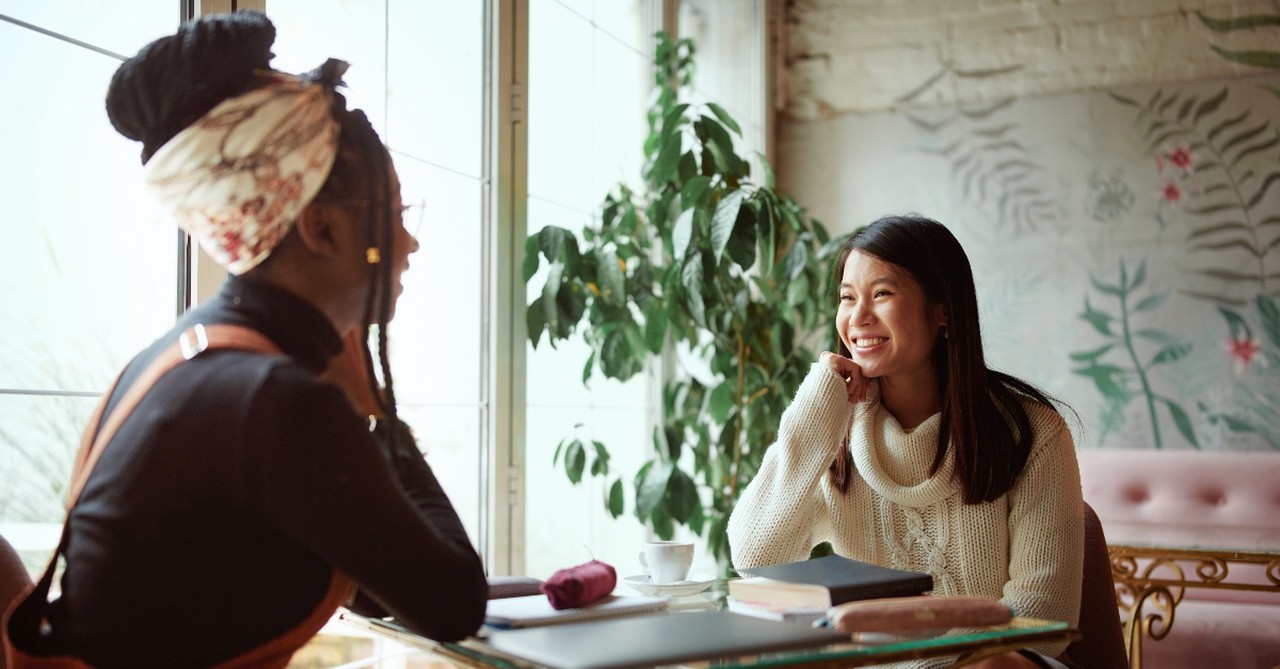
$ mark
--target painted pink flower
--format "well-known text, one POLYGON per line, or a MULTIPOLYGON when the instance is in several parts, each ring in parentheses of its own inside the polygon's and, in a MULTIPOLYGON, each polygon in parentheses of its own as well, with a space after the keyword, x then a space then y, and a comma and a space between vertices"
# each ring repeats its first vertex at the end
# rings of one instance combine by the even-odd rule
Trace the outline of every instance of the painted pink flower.
MULTIPOLYGON (((1236 374, 1242 374, 1253 361, 1260 349, 1257 339, 1245 333, 1241 333, 1238 338, 1228 339, 1225 343, 1226 349, 1234 359, 1236 374)), ((1260 363, 1264 361, 1263 357, 1259 359, 1260 363)))
POLYGON ((1170 203, 1177 203, 1181 201, 1183 197, 1183 192, 1181 186, 1175 181, 1170 180, 1166 182, 1162 188, 1157 191, 1157 196, 1170 203))
POLYGON ((1193 156, 1188 143, 1181 146, 1170 148, 1166 150, 1166 156, 1169 162, 1180 169, 1185 173, 1190 172, 1193 162, 1193 156))

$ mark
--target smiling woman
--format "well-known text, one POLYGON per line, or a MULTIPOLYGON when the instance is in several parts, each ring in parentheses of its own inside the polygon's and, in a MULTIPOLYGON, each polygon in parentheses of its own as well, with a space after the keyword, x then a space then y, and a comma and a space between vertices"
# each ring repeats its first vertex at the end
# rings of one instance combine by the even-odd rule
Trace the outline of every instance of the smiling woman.
MULTIPOLYGON (((984 362, 974 282, 966 254, 950 231, 938 222, 919 216, 891 216, 875 221, 846 241, 833 269, 839 278, 835 319, 840 351, 823 353, 808 374, 782 420, 778 437, 729 520, 729 537, 735 567, 740 569, 804 559, 815 545, 829 541, 836 554, 893 568, 927 572, 934 577, 934 595, 969 595, 997 599, 1022 615, 1076 623, 1080 600, 1083 548, 1083 513, 1079 477, 1071 434, 1049 397, 1023 381, 988 368, 984 362)), ((1043 666, 1066 649, 1065 642, 1036 646, 1025 657, 1005 658, 1015 666, 1043 666)))

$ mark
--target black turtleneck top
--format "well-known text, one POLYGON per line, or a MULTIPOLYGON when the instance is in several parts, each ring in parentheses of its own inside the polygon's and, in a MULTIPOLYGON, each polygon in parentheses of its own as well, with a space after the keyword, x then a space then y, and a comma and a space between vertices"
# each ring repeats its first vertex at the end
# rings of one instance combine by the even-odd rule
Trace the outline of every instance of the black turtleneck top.
POLYGON ((191 312, 127 366, 111 399, 112 405, 153 358, 193 324, 233 323, 249 326, 268 336, 286 355, 271 356, 232 350, 210 350, 161 377, 106 447, 69 518, 61 594, 49 611, 54 648, 101 666, 201 667, 234 657, 283 633, 305 618, 325 594, 333 568, 357 582, 366 613, 390 614, 418 633, 445 641, 474 633, 483 620, 487 590, 482 564, 444 491, 410 439, 401 437, 394 448, 351 409, 341 388, 317 377, 341 349, 341 338, 321 312, 297 297, 261 282, 233 276, 215 299, 191 312))

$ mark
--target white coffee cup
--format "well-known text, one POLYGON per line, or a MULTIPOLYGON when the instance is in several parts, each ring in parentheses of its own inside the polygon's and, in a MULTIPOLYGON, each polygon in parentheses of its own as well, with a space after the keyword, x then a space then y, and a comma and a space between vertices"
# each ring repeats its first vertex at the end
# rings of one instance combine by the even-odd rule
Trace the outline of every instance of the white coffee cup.
POLYGON ((652 584, 669 584, 686 580, 693 560, 694 548, 693 542, 671 541, 653 541, 645 544, 639 555, 640 562, 648 573, 652 584))

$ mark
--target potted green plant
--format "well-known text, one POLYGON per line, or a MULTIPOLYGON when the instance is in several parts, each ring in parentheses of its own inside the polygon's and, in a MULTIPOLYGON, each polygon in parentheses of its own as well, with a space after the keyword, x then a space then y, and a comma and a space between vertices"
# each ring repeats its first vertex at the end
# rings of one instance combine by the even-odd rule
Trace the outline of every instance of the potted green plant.
MULTIPOLYGON (((720 105, 682 102, 692 86, 694 44, 658 33, 655 55, 655 96, 648 114, 649 132, 644 144, 643 191, 635 192, 621 184, 605 197, 598 220, 577 235, 551 225, 527 237, 522 277, 528 284, 544 259, 549 265, 541 289, 527 310, 528 335, 535 348, 545 332, 552 346, 579 331, 592 350, 583 372, 584 384, 597 374, 623 381, 641 372, 668 347, 681 342, 708 362, 715 381, 707 384, 684 372, 664 380, 662 419, 653 436, 654 453, 633 476, 635 515, 660 537, 670 538, 680 523, 706 538, 708 550, 724 568, 729 564, 725 525, 740 492, 757 472, 766 448, 774 441, 780 417, 817 353, 804 345, 826 326, 831 300, 827 281, 830 259, 844 239, 834 239, 791 198, 776 191, 772 171, 762 155, 765 179, 753 182, 748 161, 739 155, 731 135, 742 135, 738 124, 720 105)), ((586 471, 612 480, 604 505, 615 518, 625 512, 623 476, 610 470, 608 446, 570 436, 559 443, 554 456, 575 485, 586 471)))

